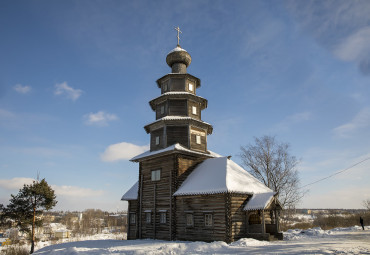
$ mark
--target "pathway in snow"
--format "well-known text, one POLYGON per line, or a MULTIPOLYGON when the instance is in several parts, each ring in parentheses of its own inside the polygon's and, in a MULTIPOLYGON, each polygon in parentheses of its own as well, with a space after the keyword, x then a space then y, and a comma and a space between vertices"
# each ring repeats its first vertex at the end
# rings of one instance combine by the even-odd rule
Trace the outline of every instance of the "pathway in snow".
POLYGON ((288 240, 271 242, 259 241, 252 239, 242 239, 233 243, 229 244, 222 242, 214 242, 210 243, 200 242, 192 242, 149 240, 92 240, 59 244, 45 247, 33 254, 44 255, 77 255, 84 254, 82 255, 129 254, 231 254, 370 254, 370 226, 364 232, 357 227, 351 228, 340 228, 328 231, 325 231, 318 228, 303 231, 301 230, 291 230, 285 233, 288 240))

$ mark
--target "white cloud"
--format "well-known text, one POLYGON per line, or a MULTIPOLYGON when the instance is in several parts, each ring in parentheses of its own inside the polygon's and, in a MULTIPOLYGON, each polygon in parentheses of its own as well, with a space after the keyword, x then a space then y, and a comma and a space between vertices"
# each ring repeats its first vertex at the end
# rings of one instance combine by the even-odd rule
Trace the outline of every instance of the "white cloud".
POLYGON ((0 188, 6 189, 9 190, 15 190, 20 189, 22 188, 24 184, 30 184, 35 180, 31 178, 18 177, 14 177, 16 178, 8 179, 0 179, 0 188))
POLYGON ((84 115, 85 123, 88 125, 93 125, 104 126, 108 125, 108 122, 113 121, 118 119, 118 117, 114 114, 107 113, 103 111, 100 111, 96 113, 91 113, 84 115))
POLYGON ((24 86, 20 84, 16 84, 13 88, 15 88, 13 89, 19 93, 24 94, 25 94, 31 91, 31 87, 29 86, 24 85, 26 86, 24 86))
POLYGON ((335 136, 342 137, 347 137, 351 136, 354 132, 360 129, 365 128, 370 126, 370 107, 365 107, 367 108, 362 109, 351 121, 342 125, 338 127, 334 128, 333 133, 334 131, 335 136))
POLYGON ((63 95, 70 99, 74 101, 78 99, 81 95, 83 92, 83 91, 79 89, 75 89, 69 86, 68 86, 67 82, 65 82, 58 84, 58 83, 55 85, 55 89, 54 94, 57 95, 63 95))
POLYGON ((121 142, 121 143, 113 144, 107 147, 107 149, 101 155, 101 160, 108 162, 131 159, 131 158, 148 150, 150 145, 140 146, 131 143, 121 142))
POLYGON ((55 192, 56 196, 71 197, 75 198, 76 197, 96 197, 104 195, 105 192, 102 190, 95 190, 87 188, 84 188, 76 186, 70 186, 64 185, 60 186, 56 185, 51 185, 55 192))

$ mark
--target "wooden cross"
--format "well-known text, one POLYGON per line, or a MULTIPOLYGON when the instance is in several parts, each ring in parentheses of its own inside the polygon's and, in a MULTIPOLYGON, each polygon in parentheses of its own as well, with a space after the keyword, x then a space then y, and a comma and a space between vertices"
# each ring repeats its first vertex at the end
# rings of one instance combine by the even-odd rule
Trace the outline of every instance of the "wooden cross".
POLYGON ((177 46, 181 46, 179 45, 180 37, 180 33, 182 33, 182 31, 180 31, 179 25, 178 27, 175 27, 175 29, 177 32, 177 46))

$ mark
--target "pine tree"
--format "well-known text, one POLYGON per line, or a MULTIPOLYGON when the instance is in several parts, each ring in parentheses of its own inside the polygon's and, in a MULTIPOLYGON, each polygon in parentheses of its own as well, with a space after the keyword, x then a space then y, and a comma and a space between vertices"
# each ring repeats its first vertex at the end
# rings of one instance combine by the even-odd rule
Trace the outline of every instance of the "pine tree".
POLYGON ((11 195, 10 202, 5 209, 4 207, 2 217, 4 218, 13 220, 22 232, 28 233, 30 238, 31 244, 31 255, 34 251, 35 239, 35 231, 36 227, 42 225, 42 221, 41 216, 44 211, 52 209, 57 203, 56 198, 54 191, 48 184, 43 178, 41 181, 33 181, 33 183, 29 185, 25 184, 23 188, 18 191, 20 192, 16 195, 11 195))

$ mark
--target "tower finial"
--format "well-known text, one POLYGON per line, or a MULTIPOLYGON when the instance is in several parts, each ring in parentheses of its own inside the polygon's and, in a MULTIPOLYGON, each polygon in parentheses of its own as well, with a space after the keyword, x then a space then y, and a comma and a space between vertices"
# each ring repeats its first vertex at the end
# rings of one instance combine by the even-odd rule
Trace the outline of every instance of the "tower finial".
POLYGON ((180 40, 180 33, 182 33, 182 32, 179 27, 178 25, 177 27, 175 27, 176 32, 177 30, 177 46, 181 47, 180 46, 179 42, 180 40))

